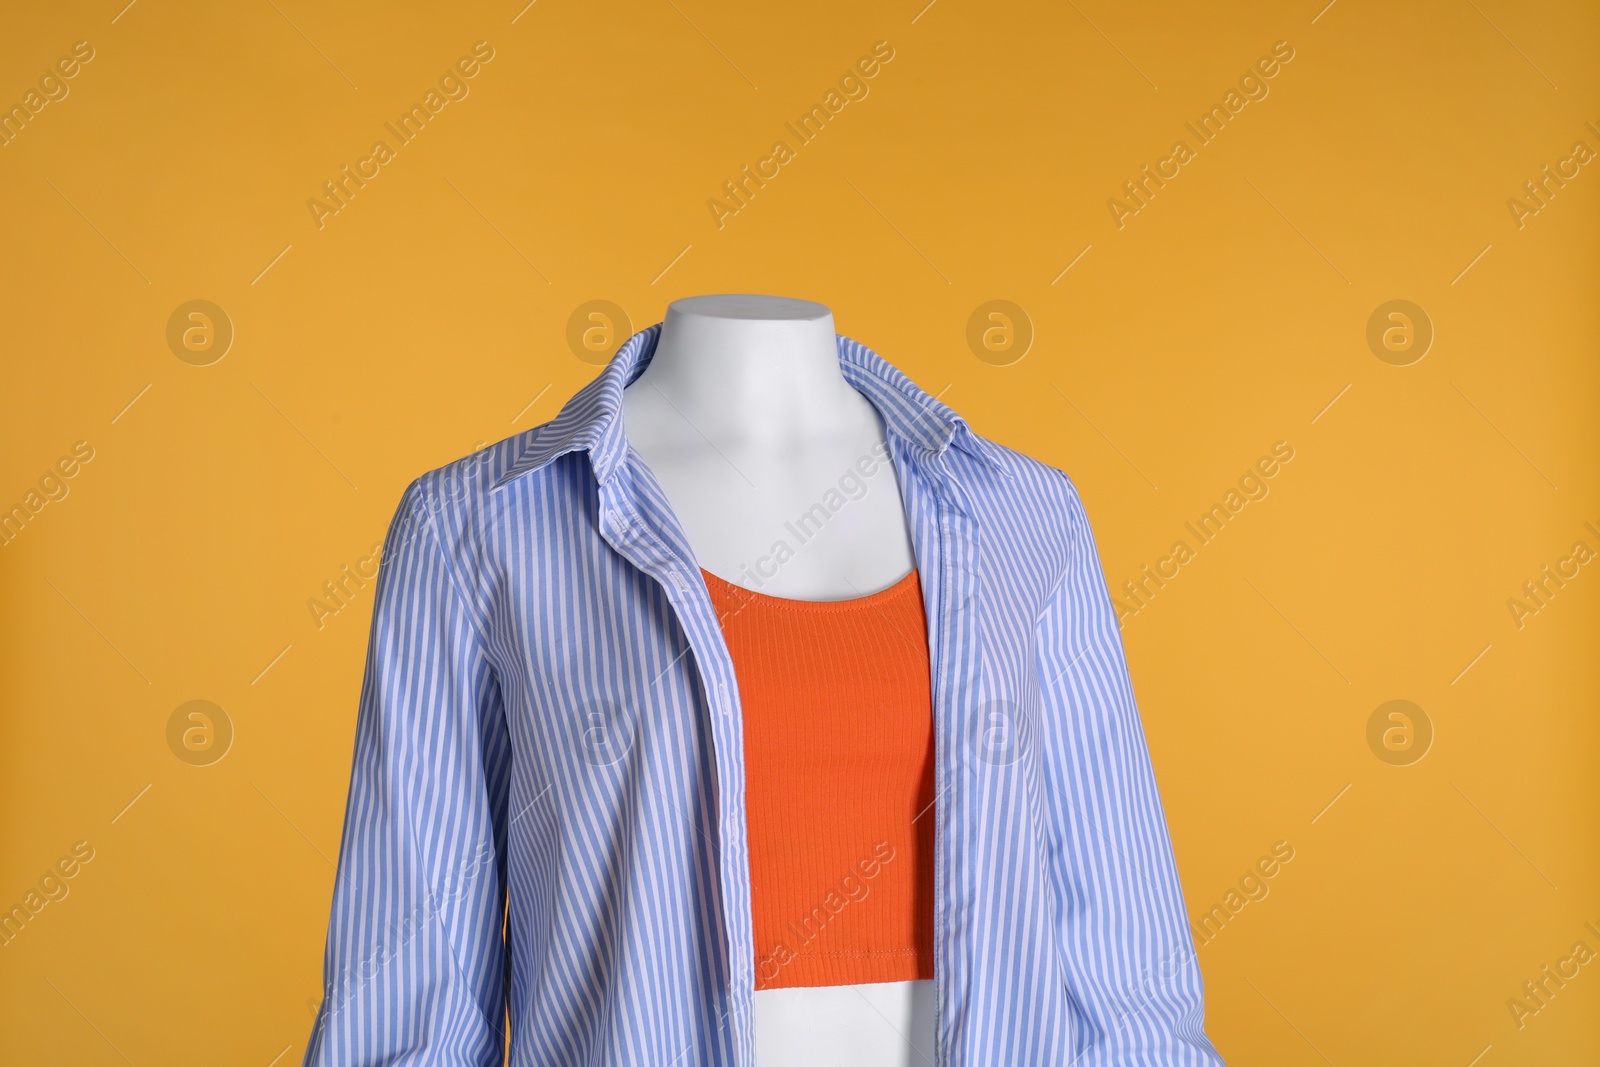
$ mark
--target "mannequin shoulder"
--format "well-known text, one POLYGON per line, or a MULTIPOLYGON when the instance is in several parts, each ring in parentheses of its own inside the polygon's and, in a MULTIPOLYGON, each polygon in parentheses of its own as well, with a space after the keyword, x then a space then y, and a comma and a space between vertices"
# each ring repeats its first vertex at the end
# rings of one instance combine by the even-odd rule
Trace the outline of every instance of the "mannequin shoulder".
POLYGON ((436 532, 442 537, 469 526, 489 508, 495 490, 507 477, 516 473, 519 463, 524 464, 545 427, 539 426, 478 448, 469 454, 416 476, 403 492, 399 507, 400 513, 425 512, 436 532))
POLYGON ((425 472, 415 480, 420 490, 433 499, 463 500, 488 492, 540 435, 544 427, 540 426, 483 446, 460 458, 425 472))
POLYGON ((957 473, 967 489, 1025 511, 1039 509, 1048 512, 1078 505, 1078 489, 1068 474, 1059 467, 987 438, 972 434, 966 439, 957 473))
POLYGON ((1073 541, 1086 532, 1087 518, 1077 484, 1059 467, 986 438, 971 435, 954 470, 966 494, 990 526, 1029 539, 1041 537, 1052 540, 1073 541))

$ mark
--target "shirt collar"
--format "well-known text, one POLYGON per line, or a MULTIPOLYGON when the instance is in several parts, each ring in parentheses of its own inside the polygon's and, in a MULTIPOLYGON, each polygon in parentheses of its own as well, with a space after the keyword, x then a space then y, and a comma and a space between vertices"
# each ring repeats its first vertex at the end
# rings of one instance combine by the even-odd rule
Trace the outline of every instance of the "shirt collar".
MULTIPOLYGON (((656 323, 630 336, 597 377, 575 394, 552 421, 529 432, 529 439, 517 457, 495 483, 493 490, 572 451, 587 450, 598 483, 607 484, 625 460, 627 447, 621 415, 623 389, 642 373, 655 354, 663 323, 656 323)), ((864 344, 836 334, 841 371, 849 384, 867 397, 883 418, 888 434, 935 458, 953 444, 998 470, 1003 470, 991 446, 973 432, 963 417, 915 385, 909 378, 864 344)))

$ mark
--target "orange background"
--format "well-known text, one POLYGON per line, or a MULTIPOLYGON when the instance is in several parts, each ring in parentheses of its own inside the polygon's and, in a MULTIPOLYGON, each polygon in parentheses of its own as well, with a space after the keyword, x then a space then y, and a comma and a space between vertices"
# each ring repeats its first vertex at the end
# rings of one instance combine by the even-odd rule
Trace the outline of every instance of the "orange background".
POLYGON ((1593 6, 1507 3, 1157 5, 823 4, 777 11, 697 0, 624 4, 314 5, 298 0, 206 5, 107 2, 18 5, 0 11, 0 102, 18 102, 82 39, 95 54, 0 152, 1 509, 56 493, 1 550, 0 908, 20 904, 77 841, 94 853, 0 953, 0 1027, 7 1062, 295 1064, 312 1023, 370 608, 370 584, 318 627, 307 601, 373 553, 405 483, 422 471, 549 418, 596 370, 568 345, 569 320, 588 301, 611 300, 643 328, 676 296, 743 291, 807 297, 991 436, 1067 469, 1084 493, 1113 591, 1156 561, 1280 439, 1295 457, 1125 625, 1125 639, 1192 914, 1197 920, 1280 840, 1295 854, 1201 951, 1212 1036, 1231 1064, 1566 1064, 1600 1061, 1600 964, 1590 962, 1519 1026, 1506 1002, 1582 942, 1600 950, 1600 794, 1596 784, 1600 566, 1589 562, 1520 627, 1506 603, 1581 540, 1600 551, 1596 293, 1600 176, 1589 163, 1521 224, 1506 202, 1582 142, 1600 150, 1593 6), (479 40, 494 58, 321 229, 306 205, 479 40), (1107 202, 1178 139, 1280 40, 1295 56, 1120 229, 1107 202), (1436 334, 1423 359, 1396 367, 1368 347, 1368 317, 1396 298, 1417 304, 1436 334), (810 145, 784 130, 880 40, 894 55, 810 145), (235 334, 224 356, 168 347, 168 318, 196 298, 222 308, 235 334), (212 701, 234 733, 224 758, 198 767, 168 720, 189 700, 212 701), (1025 356, 969 347, 968 319, 988 300, 1012 301, 1034 331, 1025 356), (706 202, 782 137, 796 156, 719 229, 706 202), (1395 698, 1417 704, 1434 734, 1424 758, 1412 750, 1368 746, 1368 719, 1395 698), (81 440, 94 455, 58 484, 46 476, 81 440))

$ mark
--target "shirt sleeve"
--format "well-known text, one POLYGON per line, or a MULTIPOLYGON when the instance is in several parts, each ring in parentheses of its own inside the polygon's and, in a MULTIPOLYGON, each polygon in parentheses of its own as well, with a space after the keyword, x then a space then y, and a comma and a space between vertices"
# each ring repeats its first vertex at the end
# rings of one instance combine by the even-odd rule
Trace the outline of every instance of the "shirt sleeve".
POLYGON ((324 993, 304 1059, 305 1067, 376 1067, 380 1065, 483 1065, 503 1063, 506 970, 504 936, 506 806, 510 752, 499 691, 480 633, 438 538, 425 483, 419 478, 403 496, 384 543, 355 735, 352 771, 325 953, 324 993))
POLYGON ((1123 645, 1089 521, 1075 488, 1068 482, 1069 560, 1041 621, 1040 634, 1045 793, 1059 845, 1054 874, 1060 898, 1061 956, 1074 1013, 1075 1067, 1221 1065, 1223 1061, 1204 1032, 1202 983, 1170 839, 1127 667, 1123 645))

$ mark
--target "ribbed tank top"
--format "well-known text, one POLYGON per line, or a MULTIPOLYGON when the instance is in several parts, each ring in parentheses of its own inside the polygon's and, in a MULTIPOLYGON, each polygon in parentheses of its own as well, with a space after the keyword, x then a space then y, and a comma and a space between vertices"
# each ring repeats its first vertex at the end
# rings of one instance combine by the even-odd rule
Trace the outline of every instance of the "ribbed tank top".
POLYGON ((757 989, 902 981, 933 978, 934 742, 926 620, 917 572, 878 593, 842 601, 800 601, 752 592, 702 570, 732 657, 742 706, 748 831, 757 989))

